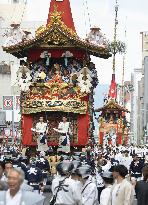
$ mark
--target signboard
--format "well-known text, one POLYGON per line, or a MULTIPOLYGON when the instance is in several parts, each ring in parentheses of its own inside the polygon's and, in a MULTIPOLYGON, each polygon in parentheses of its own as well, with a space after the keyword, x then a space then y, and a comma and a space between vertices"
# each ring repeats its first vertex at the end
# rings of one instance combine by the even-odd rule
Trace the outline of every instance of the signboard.
POLYGON ((13 100, 13 96, 3 96, 3 110, 13 110, 14 105, 12 104, 14 104, 13 100))

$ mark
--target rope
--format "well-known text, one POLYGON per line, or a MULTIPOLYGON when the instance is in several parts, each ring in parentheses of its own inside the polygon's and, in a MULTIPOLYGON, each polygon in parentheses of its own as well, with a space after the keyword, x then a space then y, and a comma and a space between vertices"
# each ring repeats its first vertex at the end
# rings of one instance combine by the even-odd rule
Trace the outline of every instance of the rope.
POLYGON ((84 9, 83 8, 84 12, 85 25, 85 30, 86 34, 85 32, 85 37, 87 37, 87 23, 86 19, 85 6, 85 1, 84 3, 85 0, 83 1, 83 5, 84 9))
POLYGON ((13 19, 15 13, 16 7, 17 4, 16 3, 13 9, 12 15, 10 19, 10 20, 13 19))
POLYGON ((91 27, 91 22, 89 10, 88 5, 88 1, 86 0, 86 6, 88 17, 89 23, 90 29, 91 27))
MULTIPOLYGON (((26 8, 27 4, 27 0, 26 0, 24 6, 23 10, 20 21, 20 25, 21 25, 23 18, 26 8)), ((16 3, 13 9, 12 15, 11 18, 12 20, 16 12, 17 3, 16 3)), ((6 36, 5 35, 7 36, 9 32, 7 31, 9 30, 5 30, 6 33, 2 36, 6 36)), ((9 27, 5 29, 11 29, 9 27)))
POLYGON ((21 17, 20 24, 21 25, 24 15, 26 8, 27 4, 27 0, 26 0, 24 5, 23 12, 21 17))

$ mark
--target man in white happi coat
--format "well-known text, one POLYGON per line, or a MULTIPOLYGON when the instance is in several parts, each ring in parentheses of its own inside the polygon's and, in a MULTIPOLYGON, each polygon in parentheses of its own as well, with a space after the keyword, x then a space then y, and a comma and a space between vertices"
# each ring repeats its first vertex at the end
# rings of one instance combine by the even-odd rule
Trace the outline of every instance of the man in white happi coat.
POLYGON ((82 205, 81 200, 81 188, 75 180, 70 177, 70 173, 71 173, 74 167, 72 162, 68 160, 66 160, 59 163, 56 168, 58 173, 57 177, 56 175, 52 182, 52 193, 54 197, 55 195, 55 203, 53 204, 60 205, 82 205))
POLYGON ((115 146, 116 146, 116 139, 117 137, 115 132, 111 137, 112 141, 112 145, 115 146))
POLYGON ((69 153, 70 151, 70 140, 69 136, 71 133, 70 122, 67 122, 67 117, 64 116, 62 119, 63 121, 59 123, 58 128, 59 129, 54 129, 60 133, 59 144, 58 152, 62 152, 69 153))
POLYGON ((87 165, 83 165, 81 166, 76 170, 78 170, 77 174, 81 176, 82 190, 81 188, 82 204, 85 205, 99 205, 98 198, 98 192, 96 184, 93 182, 91 174, 91 166, 87 165))
POLYGON ((47 151, 48 149, 47 141, 46 137, 48 130, 47 125, 48 124, 44 122, 44 118, 41 116, 39 119, 39 121, 36 125, 34 130, 32 127, 32 131, 36 132, 38 137, 37 136, 37 141, 38 149, 36 150, 41 151, 47 151))
POLYGON ((124 151, 124 156, 122 158, 120 162, 120 164, 124 165, 128 170, 128 172, 132 161, 132 157, 129 155, 129 151, 127 150, 124 151))

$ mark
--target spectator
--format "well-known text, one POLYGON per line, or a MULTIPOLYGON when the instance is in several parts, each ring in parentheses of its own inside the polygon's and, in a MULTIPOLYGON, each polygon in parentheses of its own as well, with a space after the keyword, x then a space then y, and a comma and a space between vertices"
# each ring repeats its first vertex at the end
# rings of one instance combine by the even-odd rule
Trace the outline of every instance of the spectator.
POLYGON ((137 205, 148 205, 148 165, 147 165, 142 169, 143 179, 143 180, 137 182, 135 189, 136 193, 137 203, 137 205))
POLYGON ((128 173, 128 172, 127 168, 123 165, 118 165, 114 167, 113 172, 113 176, 116 181, 115 182, 112 188, 110 197, 108 205, 131 205, 133 204, 134 196, 134 190, 132 186, 125 178, 128 173))

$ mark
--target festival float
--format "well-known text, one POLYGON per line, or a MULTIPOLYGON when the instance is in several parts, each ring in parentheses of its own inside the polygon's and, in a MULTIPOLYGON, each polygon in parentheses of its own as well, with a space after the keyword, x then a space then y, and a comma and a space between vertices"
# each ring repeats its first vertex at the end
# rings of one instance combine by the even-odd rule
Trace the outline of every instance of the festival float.
POLYGON ((111 84, 109 90, 108 99, 105 100, 105 102, 104 106, 95 110, 95 111, 100 113, 99 120, 99 144, 105 145, 106 144, 118 145, 127 144, 128 142, 128 131, 127 122, 125 114, 129 112, 126 108, 120 105, 117 101, 117 85, 115 81, 115 76, 113 73, 111 84))
MULTIPOLYGON (((63 116, 67 116, 68 120, 72 126, 72 134, 70 138, 70 143, 71 147, 83 147, 87 144, 89 139, 93 136, 93 89, 98 85, 97 72, 95 66, 90 57, 91 55, 106 59, 111 56, 109 51, 107 42, 104 36, 100 31, 100 28, 96 27, 91 28, 88 38, 84 40, 77 35, 72 16, 69 0, 64 0, 60 1, 56 0, 51 0, 48 17, 47 24, 38 28, 34 38, 26 31, 21 34, 21 39, 17 39, 17 35, 10 36, 3 48, 4 51, 13 55, 18 58, 22 58, 26 57, 27 61, 22 61, 17 73, 17 79, 21 92, 20 98, 21 108, 22 141, 23 145, 32 146, 36 146, 36 134, 31 131, 31 129, 37 122, 40 116, 43 116, 45 121, 48 123, 48 130, 47 137, 49 146, 58 146, 59 135, 53 128, 57 127, 63 116)), ((19 32, 18 27, 16 27, 17 32, 19 32)))
POLYGON ((114 146, 118 145, 127 144, 129 140, 128 137, 129 133, 128 135, 129 130, 128 123, 126 117, 126 113, 129 113, 128 108, 127 110, 124 106, 124 64, 126 51, 125 50, 125 43, 121 42, 122 41, 117 40, 117 29, 118 21, 117 17, 118 11, 118 4, 117 0, 116 0, 115 11, 115 17, 114 34, 114 38, 113 42, 110 42, 109 45, 111 53, 113 54, 112 75, 111 83, 109 88, 108 97, 104 100, 104 104, 103 107, 96 109, 95 112, 99 112, 99 129, 98 138, 99 144, 104 145, 114 145, 114 146), (116 54, 118 53, 123 54, 123 63, 122 84, 122 94, 121 92, 122 101, 120 104, 118 101, 118 86, 116 82, 116 77, 115 73, 116 69, 116 54))

